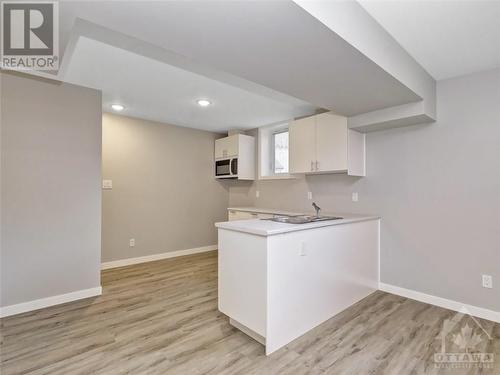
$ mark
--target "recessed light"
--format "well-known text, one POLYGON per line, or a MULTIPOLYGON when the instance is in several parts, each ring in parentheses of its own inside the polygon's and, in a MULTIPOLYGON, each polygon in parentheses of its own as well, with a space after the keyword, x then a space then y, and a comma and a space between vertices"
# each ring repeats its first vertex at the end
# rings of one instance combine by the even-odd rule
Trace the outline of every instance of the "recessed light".
POLYGON ((125 107, 123 105, 119 104, 113 104, 112 103, 111 108, 116 111, 120 111, 124 110, 125 107))
POLYGON ((200 99, 198 100, 197 101, 198 105, 202 106, 203 107, 209 106, 212 103, 209 100, 205 99, 200 99))

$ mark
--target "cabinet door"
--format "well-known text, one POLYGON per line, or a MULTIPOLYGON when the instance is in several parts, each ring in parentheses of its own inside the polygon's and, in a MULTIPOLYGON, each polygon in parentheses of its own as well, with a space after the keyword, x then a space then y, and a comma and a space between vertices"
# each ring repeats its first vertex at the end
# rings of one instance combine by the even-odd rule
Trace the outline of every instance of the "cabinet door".
POLYGON ((231 221, 238 220, 237 211, 230 210, 229 212, 228 210, 228 221, 231 221))
POLYGON ((274 217, 275 216, 271 214, 259 213, 258 216, 259 219, 270 219, 274 217))
POLYGON ((247 212, 243 211, 230 210, 228 216, 229 221, 240 220, 245 220, 254 219, 258 218, 258 214, 256 213, 247 212))
POLYGON ((231 157, 238 155, 238 135, 235 135, 215 140, 215 159, 231 157))
POLYGON ((347 170, 347 118, 329 113, 325 113, 316 116, 316 158, 317 164, 315 165, 316 171, 322 172, 331 171, 340 171, 347 170))
POLYGON ((314 116, 292 121, 289 126, 289 167, 290 173, 305 173, 314 171, 314 164, 316 160, 316 149, 315 145, 316 141, 316 133, 315 116, 314 116))

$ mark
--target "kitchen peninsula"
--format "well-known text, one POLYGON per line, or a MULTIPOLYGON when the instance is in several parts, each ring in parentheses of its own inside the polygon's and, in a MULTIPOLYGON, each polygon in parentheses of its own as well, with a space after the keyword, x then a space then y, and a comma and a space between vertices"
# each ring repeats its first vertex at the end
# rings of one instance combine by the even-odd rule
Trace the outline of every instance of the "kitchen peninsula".
POLYGON ((219 310, 228 316, 231 324, 266 346, 266 354, 270 354, 378 289, 379 269, 379 217, 343 214, 341 219, 298 224, 281 223, 265 219, 239 220, 217 223, 219 254, 219 310))

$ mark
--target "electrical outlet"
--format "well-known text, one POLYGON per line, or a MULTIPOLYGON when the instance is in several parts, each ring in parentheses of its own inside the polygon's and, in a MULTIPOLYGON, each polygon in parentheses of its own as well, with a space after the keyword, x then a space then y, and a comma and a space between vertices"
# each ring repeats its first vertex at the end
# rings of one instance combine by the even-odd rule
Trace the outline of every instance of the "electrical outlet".
POLYGON ((256 190, 255 194, 256 198, 259 198, 260 196, 260 191, 256 190))
POLYGON ((313 199, 312 194, 313 193, 309 191, 307 194, 308 200, 312 200, 313 199))
POLYGON ((358 202, 358 194, 357 192, 353 192, 352 195, 352 201, 354 202, 358 202))
POLYGON ((482 286, 485 288, 493 288, 493 284, 492 277, 491 275, 482 275, 482 286))
POLYGON ((130 247, 134 247, 135 245, 135 239, 133 238, 132 237, 129 241, 129 245, 130 247))
POLYGON ((306 256, 307 254, 306 246, 305 241, 304 243, 302 240, 300 249, 299 254, 301 256, 306 256))

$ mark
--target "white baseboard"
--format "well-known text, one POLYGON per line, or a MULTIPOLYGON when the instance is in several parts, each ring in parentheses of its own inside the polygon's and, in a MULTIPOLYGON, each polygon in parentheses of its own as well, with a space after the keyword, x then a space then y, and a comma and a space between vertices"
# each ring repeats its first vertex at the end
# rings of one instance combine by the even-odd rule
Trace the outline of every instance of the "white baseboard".
POLYGON ((400 287, 383 283, 379 283, 379 289, 386 292, 437 306, 458 312, 467 313, 475 317, 476 317, 500 323, 500 312, 495 311, 447 299, 400 287))
POLYGON ((107 262, 104 262, 100 265, 102 270, 108 269, 127 266, 142 263, 160 260, 170 258, 200 253, 217 250, 218 246, 216 245, 207 246, 189 249, 174 251, 145 256, 133 258, 129 258, 125 259, 107 262))
POLYGON ((262 336, 244 325, 235 320, 231 318, 229 318, 229 323, 233 326, 237 328, 241 331, 261 344, 265 346, 266 344, 266 340, 264 336, 262 336))
POLYGON ((94 288, 86 289, 59 295, 44 298, 26 302, 3 307, 0 308, 0 318, 40 309, 60 304, 74 301, 86 298, 98 296, 102 294, 102 287, 99 286, 94 288))

